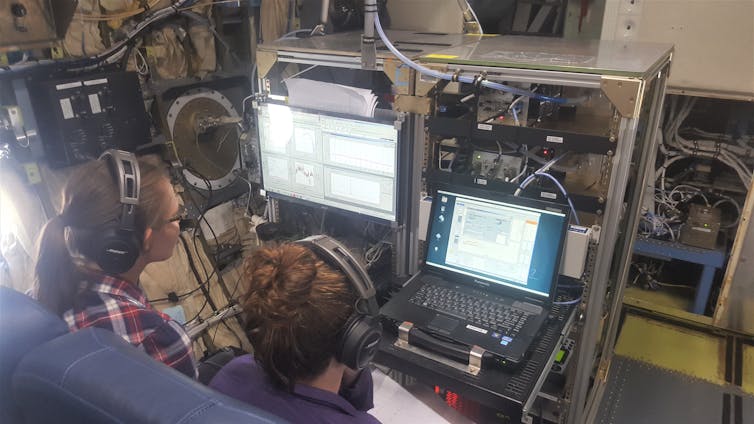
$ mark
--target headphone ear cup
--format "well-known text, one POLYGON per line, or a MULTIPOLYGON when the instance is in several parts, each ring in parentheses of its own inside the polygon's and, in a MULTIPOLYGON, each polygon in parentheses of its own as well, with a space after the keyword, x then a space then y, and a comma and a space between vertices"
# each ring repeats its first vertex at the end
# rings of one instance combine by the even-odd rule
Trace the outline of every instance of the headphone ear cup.
POLYGON ((129 270, 135 263, 140 253, 141 244, 134 231, 119 229, 107 229, 98 238, 99 242, 95 249, 95 257, 93 258, 103 271, 110 274, 120 274, 129 270))
POLYGON ((339 343, 337 358, 340 362, 353 369, 361 369, 367 366, 375 356, 382 336, 382 327, 379 318, 367 315, 357 314, 353 314, 349 319, 339 343))

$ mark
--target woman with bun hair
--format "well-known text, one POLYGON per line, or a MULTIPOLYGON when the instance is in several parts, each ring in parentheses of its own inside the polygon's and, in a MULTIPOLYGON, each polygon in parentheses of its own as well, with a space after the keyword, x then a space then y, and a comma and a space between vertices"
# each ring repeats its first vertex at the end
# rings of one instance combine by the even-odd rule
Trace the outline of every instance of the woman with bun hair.
POLYGON ((365 412, 372 408, 372 379, 368 370, 358 371, 350 369, 336 359, 336 345, 347 321, 353 312, 358 297, 343 274, 327 264, 307 247, 294 243, 259 250, 245 262, 243 279, 247 289, 241 301, 247 322, 246 328, 255 354, 238 357, 221 369, 209 385, 216 390, 266 410, 291 422, 322 423, 378 423, 375 418, 365 412))

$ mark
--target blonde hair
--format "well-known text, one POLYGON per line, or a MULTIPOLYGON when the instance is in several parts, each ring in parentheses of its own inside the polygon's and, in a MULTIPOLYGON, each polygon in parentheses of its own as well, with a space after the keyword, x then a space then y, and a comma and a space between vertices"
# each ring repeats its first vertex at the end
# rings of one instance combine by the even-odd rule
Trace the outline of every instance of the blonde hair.
MULTIPOLYGON (((122 209, 117 185, 109 163, 104 160, 93 160, 82 165, 69 177, 63 189, 61 213, 49 221, 43 229, 39 240, 35 273, 35 290, 37 299, 54 313, 61 315, 74 306, 82 277, 74 261, 74 255, 89 260, 83 252, 92 239, 104 230, 118 225, 122 209)), ((157 228, 166 212, 167 203, 163 199, 164 195, 159 188, 159 183, 168 177, 165 168, 157 156, 145 156, 138 159, 140 172, 140 194, 135 216, 136 233, 142 236, 148 227, 157 228)))

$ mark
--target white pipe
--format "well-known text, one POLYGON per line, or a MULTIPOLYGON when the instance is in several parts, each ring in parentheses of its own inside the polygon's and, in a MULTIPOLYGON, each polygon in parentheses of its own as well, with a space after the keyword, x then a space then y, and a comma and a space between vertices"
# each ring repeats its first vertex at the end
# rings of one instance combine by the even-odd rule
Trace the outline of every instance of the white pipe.
MULTIPOLYGON (((420 73, 438 79, 450 81, 454 80, 454 75, 442 73, 423 66, 411 60, 400 52, 387 37, 381 25, 379 16, 376 12, 374 15, 374 25, 381 39, 390 52, 394 55, 406 65, 420 73)), ((481 85, 488 88, 534 98, 545 101, 561 104, 573 104, 582 102, 584 98, 569 99, 557 97, 544 96, 530 91, 497 83, 482 78, 481 85)), ((476 79, 465 75, 457 75, 457 81, 470 84, 477 83, 476 79)), ((367 0, 367 2, 375 2, 375 0, 367 0)))
POLYGON ((374 39, 375 33, 375 18, 377 15, 377 0, 365 0, 364 5, 364 36, 368 38, 374 39))

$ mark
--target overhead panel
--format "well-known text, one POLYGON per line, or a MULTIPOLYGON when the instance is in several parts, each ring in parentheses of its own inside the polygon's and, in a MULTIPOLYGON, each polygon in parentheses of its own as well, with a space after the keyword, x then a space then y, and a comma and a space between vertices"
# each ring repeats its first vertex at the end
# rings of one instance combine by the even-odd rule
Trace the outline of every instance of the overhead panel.
POLYGON ((602 31, 602 40, 659 42, 675 44, 673 69, 668 84, 669 92, 674 93, 754 101, 754 24, 754 3, 750 0, 702 1, 674 0, 607 0, 602 31))

